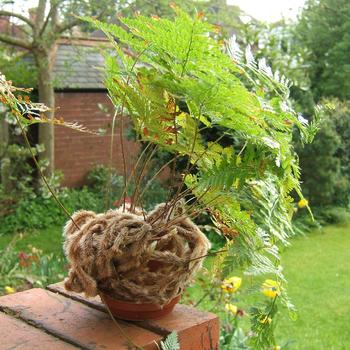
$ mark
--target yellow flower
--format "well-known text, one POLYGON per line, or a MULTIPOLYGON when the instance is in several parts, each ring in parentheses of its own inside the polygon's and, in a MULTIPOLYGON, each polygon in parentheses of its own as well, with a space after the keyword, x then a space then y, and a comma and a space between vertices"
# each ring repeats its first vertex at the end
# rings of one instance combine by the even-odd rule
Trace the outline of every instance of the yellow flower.
POLYGON ((260 323, 265 324, 271 324, 272 320, 271 318, 266 315, 267 316, 263 317, 259 320, 260 323))
POLYGON ((234 276, 226 279, 225 278, 222 284, 221 283, 221 287, 225 292, 229 293, 232 293, 237 291, 241 285, 242 281, 243 280, 239 277, 234 276))
POLYGON ((43 251, 39 249, 34 246, 30 245, 28 245, 28 249, 29 247, 33 255, 34 254, 41 254, 42 252, 43 251))
POLYGON ((307 202, 309 201, 304 198, 302 199, 298 202, 298 207, 301 208, 306 208, 304 207, 308 206, 309 203, 307 202))
POLYGON ((262 286, 262 293, 266 296, 270 298, 274 298, 279 295, 280 295, 281 291, 280 285, 281 284, 276 281, 270 279, 266 279, 262 286))
POLYGON ((229 303, 231 304, 225 304, 225 308, 226 310, 234 315, 236 315, 238 310, 237 306, 233 304, 229 303))
POLYGON ((5 286, 5 290, 6 294, 10 294, 15 293, 15 289, 9 286, 5 286))
POLYGON ((281 347, 277 345, 275 346, 274 346, 273 350, 280 350, 281 348, 281 347))

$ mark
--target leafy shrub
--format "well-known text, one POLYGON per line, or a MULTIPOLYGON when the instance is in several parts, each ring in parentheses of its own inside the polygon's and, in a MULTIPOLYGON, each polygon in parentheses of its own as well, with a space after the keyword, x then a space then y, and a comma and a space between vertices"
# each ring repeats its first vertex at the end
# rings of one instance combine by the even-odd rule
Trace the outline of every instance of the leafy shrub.
MULTIPOLYGON (((2 192, 0 187, 0 202, 11 202, 11 208, 7 208, 4 212, 0 212, 1 227, 0 232, 6 234, 37 229, 42 229, 57 225, 63 225, 67 219, 67 217, 52 198, 51 194, 42 186, 36 191, 28 185, 28 190, 16 202, 2 192)), ((109 180, 109 169, 103 166, 98 166, 88 174, 88 182, 90 187, 86 186, 80 189, 59 188, 59 181, 60 177, 56 175, 50 180, 51 185, 55 188, 58 197, 69 212, 72 213, 77 210, 84 209, 100 212, 106 210, 106 193, 107 183, 109 180)), ((144 205, 145 209, 151 209, 155 205, 166 200, 166 192, 159 182, 155 181, 148 187, 144 197, 144 205)), ((110 195, 112 199, 111 204, 108 208, 115 206, 121 196, 123 187, 123 181, 122 177, 112 173, 112 189, 110 195)), ((132 190, 132 186, 130 186, 130 193, 132 190)))
POLYGON ((302 146, 299 151, 302 173, 302 187, 305 195, 310 201, 313 207, 323 207, 333 205, 346 207, 349 203, 350 177, 349 165, 350 155, 350 103, 338 101, 339 100, 322 100, 323 107, 319 109, 321 122, 319 131, 313 143, 304 148, 302 146))
MULTIPOLYGON (((230 277, 225 277, 221 264, 222 257, 218 256, 210 259, 209 263, 206 264, 207 268, 203 269, 192 290, 192 287, 184 294, 183 299, 186 303, 193 304, 197 307, 204 310, 209 310, 219 316, 220 320, 220 349, 226 350, 239 349, 257 349, 254 342, 254 338, 257 333, 267 337, 274 346, 278 347, 274 338, 273 331, 276 325, 276 321, 273 316, 277 313, 276 297, 281 294, 283 288, 280 282, 269 279, 263 280, 259 278, 259 285, 253 285, 251 282, 251 277, 243 275, 239 268, 236 270, 237 274, 231 274, 230 277), (264 298, 255 306, 251 306, 251 301, 262 297, 264 298), (248 320, 250 317, 251 327, 250 329, 248 320)), ((267 347, 263 349, 271 349, 275 347, 267 347)))
POLYGON ((322 224, 345 224, 350 222, 350 211, 348 208, 340 207, 327 207, 319 209, 318 209, 315 214, 316 219, 322 224))
POLYGON ((118 175, 114 169, 110 169, 103 165, 98 165, 89 172, 87 176, 88 186, 95 192, 101 194, 101 197, 105 196, 105 199, 110 198, 115 199, 120 197, 122 193, 123 185, 123 177, 118 175))
MULTIPOLYGON (((40 195, 35 196, 29 196, 20 200, 16 205, 13 211, 8 215, 1 218, 1 232, 6 234, 21 231, 26 231, 34 229, 40 229, 47 228, 54 225, 63 225, 67 218, 51 197, 47 197, 40 195)), ((67 208, 70 213, 80 209, 88 209, 98 212, 103 209, 103 204, 101 198, 94 192, 85 187, 81 189, 65 189, 58 193, 58 196, 67 208)))
MULTIPOLYGON (((123 177, 117 174, 115 170, 111 170, 101 164, 90 171, 87 177, 88 183, 92 191, 99 195, 100 199, 106 203, 110 203, 107 207, 113 206, 119 206, 117 204, 123 194, 124 184, 123 177)), ((156 205, 167 200, 167 190, 162 185, 160 181, 154 180, 151 181, 151 177, 149 173, 148 176, 145 180, 144 188, 146 188, 143 198, 143 203, 144 209, 148 210, 152 208, 156 205)), ((126 192, 126 196, 131 197, 135 189, 135 183, 131 180, 128 185, 128 188, 126 192)))
MULTIPOLYGON (((6 188, 4 188, 8 194, 18 199, 27 196, 32 195, 35 187, 35 169, 31 163, 31 154, 30 150, 23 146, 16 144, 11 144, 6 149, 3 156, 0 160, 1 161, 2 175, 6 175, 6 179, 1 179, 4 184, 6 181, 6 188)), ((43 150, 38 144, 36 147, 32 147, 32 153, 36 156, 43 150)), ((39 164, 44 167, 45 167, 45 164, 39 164)))

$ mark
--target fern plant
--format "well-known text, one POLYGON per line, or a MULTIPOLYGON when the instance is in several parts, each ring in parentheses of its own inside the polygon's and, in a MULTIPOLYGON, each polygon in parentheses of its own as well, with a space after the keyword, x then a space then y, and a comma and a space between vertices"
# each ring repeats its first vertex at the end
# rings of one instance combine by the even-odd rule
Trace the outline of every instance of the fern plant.
POLYGON ((8 117, 14 117, 19 125, 19 127, 27 127, 36 124, 50 124, 67 127, 77 131, 95 134, 96 133, 77 123, 66 122, 62 117, 48 119, 45 114, 49 109, 48 107, 41 103, 35 103, 30 100, 29 93, 33 90, 30 88, 20 88, 13 85, 11 81, 6 79, 5 75, 0 72, 0 103, 4 108, 10 112, 8 117))
MULTIPOLYGON (((167 206, 175 206, 178 201, 185 199, 188 216, 194 218, 204 211, 209 213, 213 222, 227 239, 228 243, 223 264, 224 277, 238 270, 248 275, 272 275, 281 286, 285 281, 279 255, 280 245, 288 245, 289 238, 293 235, 292 217, 294 208, 292 192, 303 198, 300 188, 300 169, 292 141, 296 130, 304 143, 311 142, 317 128, 316 124, 310 125, 292 109, 289 99, 289 81, 277 73, 273 73, 264 59, 256 62, 249 47, 242 51, 234 38, 226 42, 218 41, 217 27, 204 22, 201 14, 192 17, 175 7, 176 16, 174 20, 138 16, 134 18, 120 18, 121 26, 103 23, 89 18, 85 18, 105 33, 110 40, 115 51, 106 55, 106 85, 116 110, 115 123, 119 121, 122 133, 126 116, 130 117, 138 140, 146 145, 137 165, 131 172, 132 176, 138 177, 139 190, 134 191, 131 208, 142 205, 142 188, 149 186, 149 182, 143 183, 142 171, 135 171, 140 168, 145 169, 158 149, 166 151, 174 155, 166 165, 172 169, 180 159, 185 159, 186 164, 182 174, 182 180, 174 182, 174 189, 167 206)), ((273 344, 272 327, 253 338, 254 346, 258 348, 273 344)), ((278 300, 291 308, 291 304, 282 286, 282 294, 278 300)), ((261 329, 253 312, 252 321, 256 330, 261 329)), ((275 300, 270 306, 274 316, 277 304, 275 300)), ((124 176, 128 173, 124 163, 124 176)))
MULTIPOLYGON (((292 307, 283 287, 284 279, 279 253, 280 245, 287 245, 293 233, 292 218, 294 208, 292 195, 293 191, 302 199, 299 180, 300 171, 292 140, 297 131, 303 142, 311 142, 317 128, 316 124, 310 125, 293 110, 288 99, 289 83, 287 79, 271 71, 264 60, 256 62, 250 48, 242 50, 234 38, 227 42, 220 42, 216 27, 204 22, 201 14, 192 17, 174 7, 176 16, 174 20, 138 16, 134 18, 121 18, 121 26, 103 23, 85 18, 106 34, 115 50, 114 54, 106 53, 106 85, 116 110, 113 125, 120 124, 124 172, 124 190, 122 196, 124 207, 130 183, 136 184, 132 191, 130 211, 143 206, 144 192, 164 169, 171 169, 172 190, 165 209, 177 208, 179 200, 184 202, 187 216, 195 218, 205 211, 227 240, 227 247, 219 252, 224 255, 222 266, 222 279, 239 270, 250 276, 271 275, 281 287, 281 293, 263 307, 254 306, 251 313, 254 348, 259 349, 274 344, 273 327, 261 322, 261 317, 274 318, 279 303, 292 307), (133 169, 126 169, 123 135, 127 121, 126 117, 130 118, 138 140, 144 144, 144 148, 133 169), (151 160, 160 149, 173 155, 171 159, 154 170, 157 165, 151 160), (173 171, 179 161, 184 162, 181 178, 173 171), (148 178, 144 173, 152 166, 154 175, 148 178)), ((68 124, 59 119, 48 120, 42 115, 46 110, 45 106, 32 104, 28 99, 20 97, 21 91, 15 88, 0 74, 0 101, 12 110, 24 134, 24 126, 39 122, 49 122, 88 131, 79 126, 68 124)))
POLYGON ((161 350, 180 350, 180 345, 179 345, 177 333, 174 331, 167 336, 165 340, 160 342, 161 346, 161 350))

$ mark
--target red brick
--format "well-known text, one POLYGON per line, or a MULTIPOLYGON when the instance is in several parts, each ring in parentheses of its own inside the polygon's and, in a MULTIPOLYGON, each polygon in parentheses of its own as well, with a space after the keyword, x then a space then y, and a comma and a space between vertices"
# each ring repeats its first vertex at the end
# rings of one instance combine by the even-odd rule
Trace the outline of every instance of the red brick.
POLYGON ((45 350, 73 350, 78 348, 48 334, 15 318, 0 312, 0 333, 1 343, 0 348, 3 350, 13 350, 11 349, 22 350, 36 349, 45 350))
MULTIPOLYGON (((76 186, 80 186, 85 183, 87 173, 96 165, 100 164, 109 165, 110 135, 98 136, 79 132, 62 127, 55 127, 55 168, 64 172, 64 185, 72 187, 76 186)), ((110 133, 112 120, 113 108, 105 92, 64 92, 56 93, 56 104, 59 108, 56 115, 63 118, 67 122, 77 122, 92 130, 96 130, 100 128, 108 129, 107 135, 110 133), (109 108, 111 116, 107 117, 98 107, 98 102, 109 108)), ((121 156, 121 149, 119 139, 119 128, 116 128, 115 132, 113 152, 113 164, 121 175, 123 171, 121 156)), ((127 168, 131 169, 139 150, 139 146, 134 142, 124 139, 126 154, 127 168)))
MULTIPOLYGON (((172 313, 162 318, 155 320, 150 320, 139 323, 142 327, 164 335, 176 330, 180 340, 181 350, 212 350, 219 349, 219 318, 214 314, 200 311, 194 308, 184 305, 178 304, 172 313)), ((90 306, 99 310, 105 310, 105 307, 102 303, 99 297, 93 298, 86 298, 81 294, 71 292, 67 292, 64 288, 62 283, 58 283, 53 285, 48 286, 48 289, 82 302, 90 306)))
POLYGON ((65 339, 72 344, 85 349, 103 349, 124 350, 128 349, 128 344, 123 333, 127 335, 136 345, 141 346, 146 350, 156 350, 157 348, 155 341, 159 341, 161 336, 130 323, 119 321, 118 323, 122 330, 122 333, 106 313, 87 306, 81 303, 43 289, 32 289, 26 291, 1 297, 0 300, 0 309, 9 311, 15 313, 22 319, 62 339, 65 339))

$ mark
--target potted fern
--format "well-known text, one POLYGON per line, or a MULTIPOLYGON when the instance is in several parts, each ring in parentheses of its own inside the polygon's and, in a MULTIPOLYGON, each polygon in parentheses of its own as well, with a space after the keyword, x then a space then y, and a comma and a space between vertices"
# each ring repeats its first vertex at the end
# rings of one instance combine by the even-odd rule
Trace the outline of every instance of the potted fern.
MULTIPOLYGON (((284 280, 279 263, 278 245, 287 243, 293 232, 291 224, 292 203, 291 192, 295 191, 301 197, 298 160, 292 146, 293 131, 298 129, 304 142, 310 141, 315 127, 309 125, 293 111, 288 101, 288 80, 272 73, 264 60, 256 63, 249 47, 243 53, 234 38, 224 44, 217 40, 216 28, 203 21, 199 14, 194 19, 175 7, 176 16, 174 20, 138 16, 134 18, 120 18, 122 25, 105 24, 92 19, 85 19, 107 34, 116 52, 106 54, 106 86, 116 111, 113 126, 118 121, 121 134, 125 132, 126 117, 131 119, 133 129, 144 148, 133 170, 126 169, 124 152, 123 157, 125 183, 120 209, 99 215, 89 212, 76 213, 66 227, 66 252, 73 266, 65 286, 69 289, 93 295, 100 293, 103 299, 123 318, 125 305, 114 305, 112 298, 129 303, 150 303, 171 308, 207 254, 209 243, 193 220, 205 211, 228 241, 224 263, 226 270, 238 266, 252 274, 267 273, 274 274, 279 283, 284 280), (184 164, 180 181, 174 181, 169 200, 148 213, 143 210, 143 195, 145 190, 165 167, 175 169, 180 159, 184 164), (159 149, 172 155, 169 161, 160 165, 152 178, 144 182, 144 174, 150 164, 157 166, 152 159, 159 149), (136 184, 130 200, 126 203, 126 195, 131 179, 136 184)), ((138 318, 136 314, 126 314, 126 318, 138 318)), ((177 178, 173 172, 171 178, 177 178)))
MULTIPOLYGON (((174 6, 175 20, 137 16, 133 18, 120 18, 121 25, 106 24, 90 18, 84 18, 104 32, 115 50, 106 54, 105 83, 116 111, 113 120, 113 128, 118 123, 122 153, 124 188, 120 201, 120 208, 100 214, 88 211, 75 212, 65 227, 65 249, 71 264, 71 270, 65 284, 67 289, 92 295, 100 294, 102 299, 117 316, 128 319, 139 319, 157 317, 171 310, 207 255, 210 243, 195 223, 197 216, 205 214, 227 240, 227 248, 209 254, 223 254, 222 269, 227 277, 236 269, 251 275, 271 274, 277 282, 279 300, 286 305, 290 305, 283 286, 284 278, 280 264, 279 245, 287 245, 293 230, 291 222, 294 208, 292 194, 303 198, 300 188, 298 159, 291 142, 297 130, 303 143, 310 142, 317 128, 315 124, 309 124, 292 109, 289 99, 289 83, 287 79, 272 72, 264 59, 256 62, 249 47, 242 51, 234 37, 224 43, 218 39, 217 28, 205 22, 201 14, 191 17, 174 6), (143 198, 146 190, 165 168, 169 171, 171 181, 168 200, 147 213, 144 209, 143 198), (143 144, 143 150, 133 169, 127 169, 123 138, 130 120, 137 139, 143 144), (170 154, 166 162, 158 164, 153 158, 161 151, 170 154), (150 178, 144 175, 150 169, 154 172, 150 178), (131 182, 134 188, 129 196, 131 182)), ((277 306, 274 299, 271 310, 277 306)))

